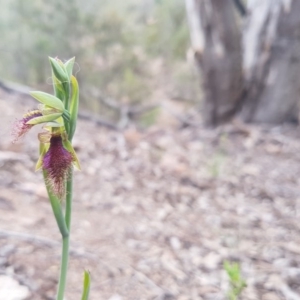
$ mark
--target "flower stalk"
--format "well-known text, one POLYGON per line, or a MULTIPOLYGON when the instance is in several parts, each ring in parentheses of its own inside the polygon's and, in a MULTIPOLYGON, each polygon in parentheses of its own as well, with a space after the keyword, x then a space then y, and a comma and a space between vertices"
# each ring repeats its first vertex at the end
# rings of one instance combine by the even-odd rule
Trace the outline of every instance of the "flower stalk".
MULTIPOLYGON (((69 256, 69 246, 71 225, 73 186, 73 167, 80 169, 79 161, 72 145, 72 140, 75 133, 78 113, 79 95, 79 87, 76 79, 72 74, 75 59, 73 57, 64 64, 56 58, 49 58, 50 63, 52 70, 52 76, 55 95, 37 91, 31 92, 31 96, 41 103, 40 108, 32 111, 24 115, 22 119, 16 123, 13 130, 13 134, 16 140, 21 137, 34 126, 39 124, 43 124, 44 131, 38 135, 40 143, 40 155, 35 170, 42 169, 45 183, 49 199, 56 222, 62 237, 62 253, 59 282, 57 292, 56 300, 63 300, 65 294, 69 256)), ((82 299, 87 300, 90 287, 90 276, 88 272, 84 273, 84 286, 82 299)))

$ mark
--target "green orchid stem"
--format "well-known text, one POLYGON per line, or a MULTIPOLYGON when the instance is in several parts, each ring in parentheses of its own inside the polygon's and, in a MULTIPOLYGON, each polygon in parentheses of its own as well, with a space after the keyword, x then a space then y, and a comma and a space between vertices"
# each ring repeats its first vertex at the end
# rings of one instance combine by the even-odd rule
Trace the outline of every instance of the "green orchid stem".
POLYGON ((47 191, 49 199, 50 199, 51 206, 56 220, 58 227, 63 238, 69 236, 69 233, 63 213, 60 202, 52 193, 49 188, 47 182, 47 175, 45 171, 43 171, 43 175, 47 191))
POLYGON ((63 300, 65 291, 67 275, 68 264, 69 256, 69 236, 65 236, 67 237, 63 237, 62 252, 61 264, 60 273, 59 286, 58 284, 57 300, 63 300))
MULTIPOLYGON (((58 287, 57 300, 63 300, 65 291, 67 275, 69 256, 69 248, 70 234, 67 235, 69 236, 62 236, 63 240, 62 251, 61 265, 60 274, 59 284, 58 287)), ((69 233, 70 233, 71 220, 72 206, 72 202, 73 180, 73 170, 71 170, 67 181, 66 192, 66 197, 65 218, 64 216, 65 223, 69 233)))
MULTIPOLYGON (((63 300, 65 291, 66 284, 69 254, 70 229, 71 221, 72 201, 73 179, 73 170, 71 170, 67 181, 66 192, 66 200, 65 217, 63 214, 62 208, 59 200, 52 193, 47 184, 46 186, 52 209, 59 229, 62 237, 62 254, 60 272, 60 276, 57 295, 57 300, 63 300)), ((44 180, 46 184, 47 182, 47 175, 45 171, 43 171, 44 180)))

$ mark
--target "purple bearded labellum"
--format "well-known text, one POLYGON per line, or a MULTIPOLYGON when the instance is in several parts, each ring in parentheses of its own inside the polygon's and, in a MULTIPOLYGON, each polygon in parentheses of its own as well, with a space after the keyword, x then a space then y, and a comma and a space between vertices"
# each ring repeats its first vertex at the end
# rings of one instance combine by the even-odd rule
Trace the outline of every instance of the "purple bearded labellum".
POLYGON ((25 135, 34 125, 30 124, 27 124, 27 122, 35 118, 43 116, 42 111, 40 110, 32 110, 25 114, 21 120, 17 120, 14 125, 13 127, 12 134, 14 137, 13 143, 14 142, 15 142, 21 137, 25 135))
POLYGON ((63 140, 61 134, 53 134, 50 139, 50 145, 48 151, 44 154, 42 165, 47 174, 47 183, 53 193, 58 199, 62 200, 65 196, 66 181, 74 159, 73 155, 69 151, 64 148, 63 144, 63 140))

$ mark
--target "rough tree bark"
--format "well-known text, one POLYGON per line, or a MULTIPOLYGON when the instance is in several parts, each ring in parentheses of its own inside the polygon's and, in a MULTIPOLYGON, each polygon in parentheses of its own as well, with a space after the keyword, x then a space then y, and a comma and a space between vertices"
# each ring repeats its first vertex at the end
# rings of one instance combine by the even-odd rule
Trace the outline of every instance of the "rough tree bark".
POLYGON ((186 0, 186 4, 191 34, 192 45, 194 49, 197 63, 201 71, 206 98, 204 102, 204 120, 207 124, 216 125, 227 120, 235 113, 242 89, 242 48, 240 32, 238 25, 236 21, 234 9, 231 0, 212 0, 208 1, 200 0, 186 0))
POLYGON ((256 122, 279 123, 298 119, 298 106, 300 90, 300 0, 248 0, 246 9, 235 6, 243 3, 239 0, 186 0, 186 5, 191 35, 192 46, 194 50, 197 63, 201 71, 205 93, 204 106, 204 120, 211 125, 217 125, 229 119, 237 114, 246 122, 256 122), (242 26, 237 24, 236 7, 240 12, 247 13, 243 20, 242 26))

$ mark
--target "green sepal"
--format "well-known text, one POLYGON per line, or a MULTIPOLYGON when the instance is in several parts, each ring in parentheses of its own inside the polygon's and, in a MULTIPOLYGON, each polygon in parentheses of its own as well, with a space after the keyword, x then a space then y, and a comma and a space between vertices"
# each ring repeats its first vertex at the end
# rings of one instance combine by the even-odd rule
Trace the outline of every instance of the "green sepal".
POLYGON ((64 101, 65 97, 64 89, 62 83, 58 80, 54 74, 53 70, 52 72, 53 86, 54 88, 55 96, 60 99, 62 100, 60 101, 64 101))
POLYGON ((67 73, 62 63, 62 66, 57 60, 50 57, 49 58, 50 64, 53 72, 55 76, 59 81, 63 83, 65 82, 69 82, 68 74, 67 73))
POLYGON ((36 125, 38 124, 50 122, 55 120, 61 116, 63 114, 61 113, 52 113, 54 114, 45 115, 38 117, 32 119, 25 123, 31 125, 36 125))
POLYGON ((72 140, 73 137, 76 129, 78 115, 79 97, 79 88, 78 83, 76 78, 72 74, 71 78, 72 94, 72 96, 70 106, 70 116, 71 114, 69 133, 69 140, 72 140))
POLYGON ((70 59, 64 64, 64 66, 66 71, 70 81, 71 78, 73 69, 73 68, 75 60, 75 57, 74 57, 70 59))
POLYGON ((75 167, 79 170, 81 170, 81 166, 80 165, 79 160, 75 151, 70 141, 66 139, 63 139, 63 144, 65 148, 66 149, 72 154, 73 158, 73 163, 75 167))
POLYGON ((40 143, 40 155, 35 167, 35 171, 37 171, 42 168, 43 164, 43 160, 45 153, 46 155, 47 149, 46 145, 44 145, 41 141, 40 143))
MULTIPOLYGON (((43 164, 43 159, 49 148, 49 144, 45 144, 44 142, 40 141, 40 155, 38 161, 36 163, 35 167, 35 171, 37 171, 42 168, 43 164)), ((43 137, 41 137, 41 140, 43 140, 43 137)))
POLYGON ((43 156, 40 156, 37 162, 35 167, 35 171, 37 171, 41 169, 43 165, 43 156))
POLYGON ((89 296, 90 288, 91 278, 90 273, 89 271, 85 271, 84 274, 83 287, 83 291, 81 300, 88 300, 89 296))
POLYGON ((38 91, 33 91, 29 93, 31 94, 30 95, 37 100, 42 103, 61 112, 64 112, 65 109, 64 108, 63 102, 58 98, 50 94, 38 91))

